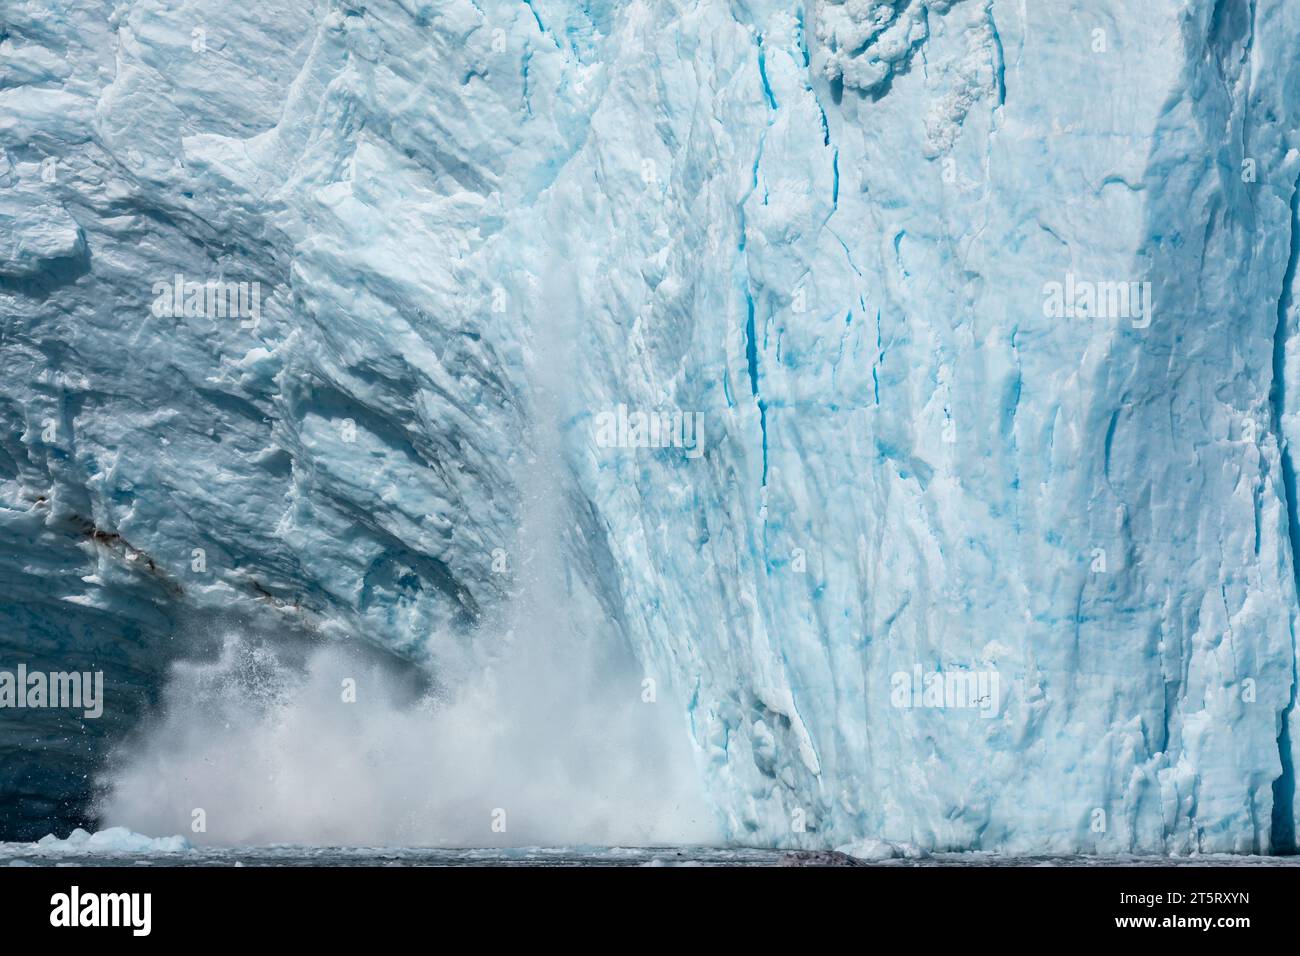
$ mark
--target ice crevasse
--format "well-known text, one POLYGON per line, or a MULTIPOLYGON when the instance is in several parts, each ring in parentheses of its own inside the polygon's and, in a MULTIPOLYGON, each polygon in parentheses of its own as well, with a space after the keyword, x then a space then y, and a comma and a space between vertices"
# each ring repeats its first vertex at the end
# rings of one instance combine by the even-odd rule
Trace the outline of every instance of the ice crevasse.
POLYGON ((526 555, 664 690, 725 841, 814 847, 877 839, 929 849, 1028 852, 1268 852, 1295 847, 1296 512, 1297 218, 1300 2, 1293 0, 814 0, 808 3, 641 0, 277 0, 256 4, 8 0, 0 10, 0 653, 53 667, 103 668, 117 703, 94 725, 55 711, 0 717, 0 777, 11 835, 39 835, 81 813, 108 748, 147 716, 182 645, 177 622, 201 610, 286 620, 327 640, 358 640, 453 684, 487 644, 509 652, 490 626, 521 593, 526 555), (696 424, 695 447, 637 447, 612 420, 665 409, 696 424), (259 283, 239 316, 186 307, 186 282, 259 283), (972 678, 981 706, 941 706, 912 691, 932 676, 972 678))

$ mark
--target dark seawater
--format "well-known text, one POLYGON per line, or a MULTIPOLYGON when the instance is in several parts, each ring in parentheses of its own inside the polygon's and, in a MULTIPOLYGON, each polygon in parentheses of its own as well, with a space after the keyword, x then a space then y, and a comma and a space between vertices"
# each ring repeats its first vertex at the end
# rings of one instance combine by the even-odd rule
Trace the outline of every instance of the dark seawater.
POLYGON ((462 849, 424 848, 324 847, 285 845, 245 847, 208 847, 172 852, 125 853, 113 852, 49 852, 31 844, 0 844, 0 866, 256 866, 301 867, 309 866, 460 867, 507 866, 513 867, 706 866, 744 867, 781 866, 989 867, 994 866, 1098 867, 1197 866, 1267 867, 1300 866, 1300 856, 1283 857, 1215 855, 1180 857, 1125 856, 1105 857, 1075 855, 1028 857, 1009 857, 991 853, 942 853, 916 859, 858 860, 838 852, 699 847, 462 849))

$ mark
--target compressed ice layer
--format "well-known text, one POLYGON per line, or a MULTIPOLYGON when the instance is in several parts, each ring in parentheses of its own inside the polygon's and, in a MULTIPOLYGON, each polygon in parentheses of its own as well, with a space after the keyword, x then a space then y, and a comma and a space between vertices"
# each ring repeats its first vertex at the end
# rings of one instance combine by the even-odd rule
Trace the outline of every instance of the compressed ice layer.
MULTIPOLYGON (((754 844, 1064 852, 1260 852, 1295 842, 1294 474, 1296 102, 1287 78, 1300 3, 914 0, 836 4, 412 2, 227 4, 85 3, 7 8, 0 26, 2 416, 0 570, 11 597, 0 648, 80 668, 101 663, 131 701, 157 692, 177 614, 205 606, 283 616, 333 637, 361 637, 452 680, 512 590, 519 526, 537 494, 567 508, 544 550, 570 587, 590 594, 647 672, 687 701, 682 722, 727 839, 754 844), (261 317, 151 316, 152 287, 174 278, 261 283, 261 317), (595 419, 620 407, 703 414, 705 451, 597 443, 595 419), (980 706, 927 705, 926 682, 984 678, 980 706), (1107 293, 1064 319, 1044 306, 1050 283, 1107 293), (1150 282, 1149 314, 1129 314, 1118 288, 1150 282), (537 483, 537 454, 564 464, 537 483)), ((14 821, 76 817, 64 798, 117 727, 18 724, 1 714, 14 821)))

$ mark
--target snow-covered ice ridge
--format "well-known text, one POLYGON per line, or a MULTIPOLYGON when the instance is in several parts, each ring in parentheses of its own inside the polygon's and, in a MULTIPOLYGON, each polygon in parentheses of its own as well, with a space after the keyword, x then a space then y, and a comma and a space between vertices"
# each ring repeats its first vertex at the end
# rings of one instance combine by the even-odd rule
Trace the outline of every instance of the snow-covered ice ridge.
POLYGON ((1299 0, 812 0, 586 0, 264 0, 11 0, 0 6, 0 662, 106 672, 107 713, 92 725, 53 711, 0 712, 0 775, 7 837, 68 830, 104 751, 157 696, 184 616, 211 609, 283 620, 333 639, 356 638, 445 676, 493 636, 486 624, 511 599, 538 456, 563 463, 544 483, 564 509, 545 560, 602 611, 609 641, 629 643, 645 673, 684 700, 679 722, 727 841, 819 849, 862 841, 1013 853, 1266 853, 1295 845, 1297 446, 1300 355, 1295 302, 1299 0), (620 408, 701 416, 702 455, 670 439, 598 441, 594 421, 620 408), (926 707, 910 676, 982 674, 996 708, 926 707))

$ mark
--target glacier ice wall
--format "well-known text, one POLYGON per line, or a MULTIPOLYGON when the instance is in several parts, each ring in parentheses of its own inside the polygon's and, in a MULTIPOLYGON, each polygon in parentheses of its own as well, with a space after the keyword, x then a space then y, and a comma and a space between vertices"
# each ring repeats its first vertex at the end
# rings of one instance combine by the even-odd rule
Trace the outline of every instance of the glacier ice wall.
POLYGON ((843 3, 508 0, 273 1, 244 10, 219 1, 9 2, 0 9, 0 417, 0 549, 5 657, 104 670, 117 705, 94 727, 56 713, 0 714, 10 829, 75 818, 109 742, 152 720, 171 661, 190 653, 189 616, 219 610, 336 641, 357 641, 419 666, 451 694, 527 625, 629 647, 640 676, 664 686, 725 840, 820 847, 868 837, 943 849, 1266 852, 1295 844, 1295 541, 1296 338, 1297 4, 1294 0, 853 0, 843 3), (702 452, 606 446, 598 422, 621 406, 702 414, 702 452), (174 278, 260 283, 257 319, 154 313, 155 287, 174 278), (996 673, 998 710, 896 706, 895 673, 996 673), (1145 313, 1051 316, 1044 290, 1052 283, 1150 283, 1145 313))

